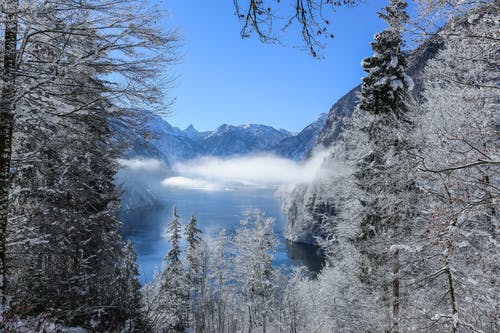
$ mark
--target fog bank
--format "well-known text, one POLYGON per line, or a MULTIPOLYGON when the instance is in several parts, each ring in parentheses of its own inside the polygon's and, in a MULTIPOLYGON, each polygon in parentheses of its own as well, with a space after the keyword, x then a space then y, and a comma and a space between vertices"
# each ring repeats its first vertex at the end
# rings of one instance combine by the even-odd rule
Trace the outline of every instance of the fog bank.
POLYGON ((162 181, 162 185, 168 187, 199 190, 214 191, 248 188, 276 188, 280 186, 310 182, 318 175, 325 157, 329 154, 329 150, 317 151, 309 160, 299 162, 272 155, 255 155, 227 158, 204 157, 180 163, 175 164, 173 168, 176 176, 167 178, 162 181))

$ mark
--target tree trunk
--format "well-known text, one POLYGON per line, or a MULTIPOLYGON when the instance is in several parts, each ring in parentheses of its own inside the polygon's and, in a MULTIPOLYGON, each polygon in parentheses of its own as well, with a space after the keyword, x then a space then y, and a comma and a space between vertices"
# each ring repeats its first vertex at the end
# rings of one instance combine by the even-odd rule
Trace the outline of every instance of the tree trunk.
POLYGON ((0 247, 1 277, 1 293, 2 303, 5 304, 8 293, 8 270, 6 246, 8 227, 9 195, 11 161, 12 153, 13 120, 14 116, 16 89, 16 62, 18 19, 17 17, 19 4, 18 0, 9 0, 4 2, 5 23, 4 26, 4 51, 2 81, 3 84, 1 92, 0 109, 0 247))
POLYGON ((399 333, 400 328, 399 327, 400 300, 400 257, 399 248, 394 251, 393 261, 394 259, 393 268, 393 279, 392 283, 393 289, 393 320, 392 333, 399 333))
POLYGON ((496 212, 492 194, 490 188, 490 181, 489 177, 487 174, 483 175, 483 180, 485 195, 485 199, 487 212, 486 217, 486 221, 488 228, 488 230, 493 237, 495 237, 495 223, 493 223, 494 218, 492 217, 496 216, 496 212))
POLYGON ((450 296, 450 301, 452 309, 452 321, 453 319, 451 333, 457 333, 458 323, 455 322, 455 317, 456 317, 458 313, 455 295, 455 291, 453 281, 453 277, 450 269, 449 267, 446 269, 447 279, 449 290, 448 292, 450 296))
POLYGON ((447 241, 446 270, 445 268, 446 273, 448 286, 448 293, 450 297, 450 301, 452 313, 452 320, 451 333, 456 333, 458 328, 458 321, 456 321, 458 318, 458 310, 456 298, 456 293, 454 285, 452 272, 450 268, 450 259, 452 251, 452 246, 451 241, 447 241))
POLYGON ((252 333, 253 324, 252 317, 252 307, 250 306, 248 306, 249 320, 248 333, 252 333))

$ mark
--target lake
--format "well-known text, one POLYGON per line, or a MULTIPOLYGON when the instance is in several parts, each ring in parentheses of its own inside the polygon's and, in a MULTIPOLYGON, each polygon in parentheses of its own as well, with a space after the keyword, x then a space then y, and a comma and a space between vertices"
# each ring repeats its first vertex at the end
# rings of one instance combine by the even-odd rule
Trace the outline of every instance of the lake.
POLYGON ((165 190, 158 201, 154 206, 120 211, 119 216, 124 225, 123 230, 124 237, 132 241, 137 251, 142 283, 150 281, 152 277, 155 266, 159 267, 169 248, 169 240, 165 237, 164 232, 167 225, 172 219, 172 212, 174 204, 181 218, 181 224, 185 225, 193 214, 197 217, 199 227, 205 237, 214 237, 224 228, 228 234, 234 233, 244 215, 246 210, 257 208, 264 212, 266 216, 275 218, 275 230, 279 243, 274 262, 274 266, 283 266, 287 268, 298 265, 304 265, 314 272, 319 272, 323 262, 316 247, 307 245, 288 242, 283 238, 286 218, 281 212, 279 200, 274 197, 274 190, 268 189, 260 190, 222 191, 213 192, 192 190, 165 190))

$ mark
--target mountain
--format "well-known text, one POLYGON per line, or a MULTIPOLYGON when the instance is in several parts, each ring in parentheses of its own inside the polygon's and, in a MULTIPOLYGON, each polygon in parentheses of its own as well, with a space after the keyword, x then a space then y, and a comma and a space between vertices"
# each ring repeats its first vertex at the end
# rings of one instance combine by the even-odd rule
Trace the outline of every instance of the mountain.
POLYGON ((292 134, 280 131, 268 126, 252 124, 248 125, 235 126, 224 124, 202 138, 202 144, 204 148, 203 155, 218 156, 231 156, 268 151, 282 140, 290 136, 292 134))
POLYGON ((192 124, 182 131, 184 135, 185 136, 191 139, 196 139, 198 138, 203 134, 196 130, 192 124))
POLYGON ((338 140, 346 122, 351 116, 357 104, 357 96, 360 92, 361 86, 357 86, 350 91, 336 102, 329 111, 323 128, 321 130, 315 143, 324 147, 328 147, 333 143, 338 140))
POLYGON ((153 158, 167 161, 166 160, 166 156, 156 147, 150 144, 149 140, 151 136, 144 128, 143 124, 136 121, 136 115, 137 111, 133 110, 124 110, 125 115, 118 115, 115 117, 109 119, 110 126, 113 132, 112 143, 117 147, 122 149, 122 158, 132 158, 139 155, 144 158, 153 158))
POLYGON ((126 143, 127 148, 123 155, 127 158, 137 157, 156 158, 162 160, 171 165, 177 161, 183 161, 203 156, 212 156, 223 157, 238 156, 255 153, 273 153, 283 157, 298 160, 306 158, 310 153, 327 119, 327 114, 321 114, 316 121, 309 125, 298 134, 294 134, 284 129, 276 129, 270 126, 255 124, 249 124, 236 126, 224 124, 211 131, 200 132, 191 125, 183 130, 173 126, 160 116, 146 111, 130 111, 134 116, 123 119, 113 121, 116 136, 126 143), (132 122, 127 124, 132 119, 142 119, 141 125, 132 122))
POLYGON ((322 129, 323 129, 327 120, 327 114, 322 112, 316 120, 305 128, 299 133, 282 140, 271 150, 277 155, 296 160, 302 160, 308 157, 313 149, 322 129))
POLYGON ((122 156, 125 159, 155 159, 163 162, 162 168, 145 172, 131 168, 121 168, 114 179, 122 194, 122 209, 126 210, 146 206, 151 206, 160 199, 156 195, 159 185, 156 179, 161 179, 171 175, 172 165, 178 162, 204 156, 229 157, 257 153, 270 153, 296 160, 304 159, 309 155, 327 119, 327 114, 322 114, 311 124, 299 133, 294 134, 284 129, 276 129, 269 126, 257 124, 251 124, 235 126, 224 124, 211 131, 200 132, 192 124, 183 130, 172 125, 159 115, 147 111, 133 110, 123 110, 124 114, 109 120, 115 135, 113 139, 117 145, 121 145, 124 149, 122 156))

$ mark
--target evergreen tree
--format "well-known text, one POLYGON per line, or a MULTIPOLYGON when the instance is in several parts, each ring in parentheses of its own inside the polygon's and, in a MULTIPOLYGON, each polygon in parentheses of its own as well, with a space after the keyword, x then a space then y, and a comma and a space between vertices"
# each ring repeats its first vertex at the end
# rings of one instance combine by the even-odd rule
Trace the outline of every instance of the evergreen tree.
POLYGON ((181 259, 180 240, 181 242, 181 225, 179 221, 180 216, 178 214, 175 205, 173 211, 173 220, 168 224, 167 230, 170 240, 170 249, 164 259, 162 265, 162 269, 160 273, 156 275, 151 285, 146 288, 147 314, 149 323, 155 332, 163 332, 165 329, 177 332, 184 332, 187 322, 186 318, 187 308, 188 288, 184 271, 181 259))
POLYGON ((358 123, 360 135, 364 137, 365 143, 362 156, 357 165, 356 181, 362 208, 359 216, 361 224, 361 232, 359 244, 367 258, 365 270, 366 274, 362 279, 375 288, 377 284, 381 284, 381 290, 377 293, 384 309, 393 309, 387 312, 387 317, 392 317, 388 326, 390 332, 400 332, 401 270, 400 248, 403 234, 407 234, 412 222, 416 189, 411 174, 412 167, 411 148, 404 134, 412 127, 408 117, 407 92, 413 88, 413 81, 405 72, 406 60, 402 50, 403 45, 402 34, 403 26, 409 20, 406 12, 407 2, 399 0, 390 0, 390 4, 382 9, 378 16, 387 22, 388 28, 376 34, 371 45, 375 55, 363 60, 362 65, 367 75, 362 81, 361 96, 357 111, 364 121, 358 123), (377 283, 374 277, 380 278, 377 283))
POLYGON ((123 321, 125 324, 125 332, 142 332, 146 329, 141 310, 143 306, 141 292, 140 293, 141 286, 138 279, 139 275, 139 271, 137 263, 137 255, 131 241, 128 240, 122 250, 122 261, 119 268, 118 287, 117 297, 121 297, 119 304, 122 310, 123 321))
POLYGON ((199 234, 203 233, 197 226, 197 218, 193 215, 188 223, 185 228, 185 233, 187 244, 185 252, 185 257, 187 262, 188 268, 188 276, 190 283, 195 284, 197 283, 197 278, 196 276, 199 269, 199 258, 197 258, 197 250, 198 246, 201 241, 199 234))
MULTIPOLYGON (((374 36, 374 41, 370 44, 374 52, 373 56, 363 59, 362 64, 363 69, 368 75, 362 79, 362 84, 361 97, 358 106, 360 110, 376 115, 393 115, 397 119, 402 119, 408 109, 406 103, 406 92, 412 89, 413 85, 412 79, 405 72, 407 61, 402 51, 403 45, 402 35, 404 24, 408 22, 409 17, 406 11, 407 5, 406 1, 398 0, 390 0, 389 6, 384 7, 377 15, 388 23, 388 28, 374 36)), ((373 139, 382 136, 374 127, 374 131, 369 133, 373 139)))
POLYGON ((173 316, 173 320, 169 325, 172 329, 179 332, 183 332, 186 322, 185 313, 186 315, 186 308, 187 288, 184 270, 180 257, 181 253, 180 247, 181 233, 181 226, 179 220, 180 217, 175 206, 173 209, 173 219, 168 228, 171 247, 166 257, 167 266, 164 272, 163 281, 166 293, 170 296, 169 308, 173 316))
POLYGON ((207 250, 199 235, 203 232, 197 227, 197 218, 193 215, 185 228, 185 234, 187 242, 187 246, 185 252, 185 259, 187 267, 187 280, 189 292, 189 313, 194 317, 190 321, 197 332, 198 331, 204 331, 204 322, 202 305, 205 300, 205 289, 207 270, 207 258, 206 260, 207 250))
POLYGON ((178 215, 176 207, 174 205, 173 212, 173 218, 169 225, 167 229, 170 239, 170 249, 167 254, 165 258, 165 262, 167 265, 168 270, 178 275, 182 274, 182 263, 180 258, 181 252, 180 248, 181 234, 181 226, 179 220, 180 216, 178 215))
POLYGON ((121 238, 118 232, 119 223, 114 214, 119 200, 113 183, 114 167, 114 153, 106 143, 110 135, 107 120, 103 118, 104 110, 87 110, 88 115, 75 115, 66 117, 54 125, 42 118, 18 119, 17 124, 36 133, 40 141, 21 140, 19 131, 15 137, 16 155, 15 172, 13 176, 14 189, 12 199, 12 215, 17 217, 13 222, 16 232, 9 234, 10 251, 8 257, 11 263, 14 288, 11 293, 13 303, 19 306, 29 306, 31 314, 49 312, 81 326, 93 323, 121 325, 110 318, 116 317, 115 309, 120 309, 114 288, 110 288, 116 280, 116 263, 121 261, 121 238), (54 132, 70 129, 76 131, 71 135, 55 136, 54 132), (99 307, 107 310, 97 313, 99 307), (31 162, 26 164, 26 155, 31 162))
POLYGON ((4 302, 8 295, 15 297, 14 302, 28 299, 18 294, 26 291, 37 299, 34 308, 40 311, 49 309, 66 310, 98 309, 96 304, 91 305, 84 302, 99 303, 97 295, 107 295, 102 283, 91 282, 101 276, 99 270, 104 269, 107 281, 120 254, 121 241, 116 229, 118 224, 113 212, 117 205, 117 196, 112 182, 116 166, 114 162, 115 152, 110 149, 109 117, 119 109, 112 107, 112 103, 125 104, 131 100, 143 105, 159 104, 160 94, 156 82, 159 67, 169 61, 158 51, 167 51, 172 40, 159 29, 153 29, 155 13, 133 0, 107 1, 68 1, 64 0, 42 1, 8 0, 2 6, 0 33, 3 41, 0 51, 3 73, 1 78, 0 139, 0 292, 4 302), (74 276, 75 271, 80 271, 76 280, 88 286, 82 287, 68 281, 65 286, 53 282, 52 275, 59 281, 74 276), (50 293, 42 293, 50 288, 56 295, 62 295, 64 306, 54 306, 50 293), (37 265, 18 265, 21 253, 37 265), (24 266, 29 266, 33 272, 31 281, 20 279, 27 270, 24 266), (72 288, 77 295, 70 303, 67 288, 72 288), (89 289, 103 288, 104 293, 88 294, 89 289), (55 260, 59 261, 56 269, 47 268, 55 260), (108 80, 112 75, 119 80, 108 80))

